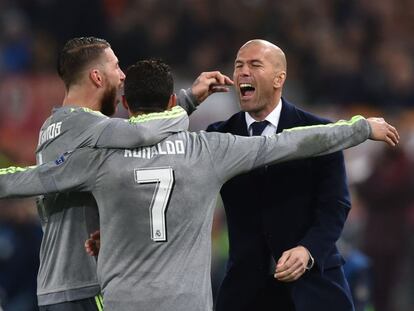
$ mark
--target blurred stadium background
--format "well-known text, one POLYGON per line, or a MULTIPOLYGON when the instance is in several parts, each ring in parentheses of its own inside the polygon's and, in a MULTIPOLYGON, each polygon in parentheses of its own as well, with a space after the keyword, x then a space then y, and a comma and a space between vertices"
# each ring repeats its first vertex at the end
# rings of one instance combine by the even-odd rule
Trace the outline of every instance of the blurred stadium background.
MULTIPOLYGON (((283 1, 261 0, 87 0, 0 0, 0 167, 32 164, 39 128, 54 106, 59 106, 63 97, 63 86, 55 72, 56 54, 62 44, 71 37, 93 35, 109 40, 124 69, 138 58, 161 57, 171 64, 176 75, 176 89, 189 87, 200 72, 218 69, 231 76, 233 61, 239 47, 249 39, 264 38, 280 46, 286 53, 288 60, 288 78, 284 93, 286 98, 311 111, 332 119, 347 118, 355 114, 370 116, 382 115, 399 128, 402 144, 394 151, 379 144, 368 143, 345 153, 353 204, 340 244, 348 261, 346 268, 358 310, 393 311, 414 311, 414 305, 414 62, 414 0, 297 0, 283 1)), ((0 304, 5 311, 36 311, 34 294, 38 251, 41 234, 33 200, 17 201, 0 201, 0 304)), ((209 123, 227 118, 239 108, 234 94, 212 95, 191 118, 191 129, 196 130, 205 129, 209 123)), ((227 244, 225 224, 222 208, 218 208, 213 233, 213 285, 216 290, 225 267, 227 244)), ((121 109, 117 115, 126 116, 121 109)))

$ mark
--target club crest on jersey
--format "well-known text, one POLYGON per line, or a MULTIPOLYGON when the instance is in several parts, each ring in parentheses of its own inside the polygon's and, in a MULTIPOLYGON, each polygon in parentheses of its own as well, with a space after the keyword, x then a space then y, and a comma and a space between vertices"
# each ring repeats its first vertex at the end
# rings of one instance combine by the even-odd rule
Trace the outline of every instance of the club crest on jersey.
POLYGON ((66 157, 71 153, 73 152, 71 151, 72 152, 67 152, 62 155, 57 159, 56 158, 55 163, 56 165, 60 165, 62 164, 66 161, 66 157))

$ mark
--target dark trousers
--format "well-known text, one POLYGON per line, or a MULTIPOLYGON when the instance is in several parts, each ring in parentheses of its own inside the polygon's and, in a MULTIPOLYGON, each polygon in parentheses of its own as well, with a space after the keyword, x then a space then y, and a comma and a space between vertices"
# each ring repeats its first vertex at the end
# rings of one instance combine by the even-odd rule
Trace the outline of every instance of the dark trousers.
POLYGON ((239 292, 236 297, 229 287, 223 288, 223 282, 219 298, 216 304, 216 310, 219 311, 290 311, 296 311, 290 292, 290 284, 277 281, 274 279, 273 275, 269 275, 263 283, 262 287, 256 294, 239 292))
POLYGON ((245 309, 246 311, 250 310, 271 311, 275 310, 286 311, 296 311, 291 297, 290 290, 290 283, 283 283, 275 280, 272 274, 271 276, 268 277, 266 286, 262 292, 256 300, 254 304, 245 309))

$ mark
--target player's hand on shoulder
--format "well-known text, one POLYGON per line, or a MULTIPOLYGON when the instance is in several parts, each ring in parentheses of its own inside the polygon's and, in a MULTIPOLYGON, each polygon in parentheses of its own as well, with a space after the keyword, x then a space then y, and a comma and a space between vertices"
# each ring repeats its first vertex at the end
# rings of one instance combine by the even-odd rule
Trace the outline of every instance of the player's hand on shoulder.
POLYGON ((305 273, 310 259, 310 255, 308 251, 305 247, 301 246, 297 246, 284 252, 280 258, 277 263, 275 272, 274 277, 280 281, 285 282, 290 282, 295 281, 301 277, 305 273))
POLYGON ((396 146, 399 142, 400 137, 396 128, 386 122, 383 118, 378 118, 372 117, 367 119, 371 127, 371 134, 370 139, 378 141, 383 141, 390 145, 391 146, 396 146))
POLYGON ((227 76, 223 74, 219 71, 212 71, 210 72, 202 72, 198 78, 194 82, 191 89, 193 94, 195 97, 198 103, 203 102, 207 97, 213 93, 220 92, 229 92, 229 86, 234 84, 232 80, 227 76))
POLYGON ((91 256, 98 256, 100 248, 100 231, 98 230, 91 234, 90 233, 90 238, 86 240, 84 245, 85 249, 86 252, 91 256))

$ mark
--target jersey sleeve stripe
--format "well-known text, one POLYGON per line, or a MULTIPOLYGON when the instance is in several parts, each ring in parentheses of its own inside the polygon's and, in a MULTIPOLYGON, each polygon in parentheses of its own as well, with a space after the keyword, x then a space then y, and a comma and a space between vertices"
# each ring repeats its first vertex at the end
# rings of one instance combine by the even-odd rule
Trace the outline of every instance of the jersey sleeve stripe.
POLYGON ((13 166, 11 167, 0 169, 0 175, 5 175, 18 173, 27 171, 27 170, 36 168, 37 166, 19 167, 15 167, 13 166))
POLYGON ((283 131, 289 132, 299 130, 304 130, 313 128, 328 127, 344 126, 351 126, 356 123, 362 120, 366 120, 363 116, 357 115, 348 120, 340 120, 334 123, 326 124, 315 125, 307 126, 295 127, 290 129, 286 129, 283 131))

